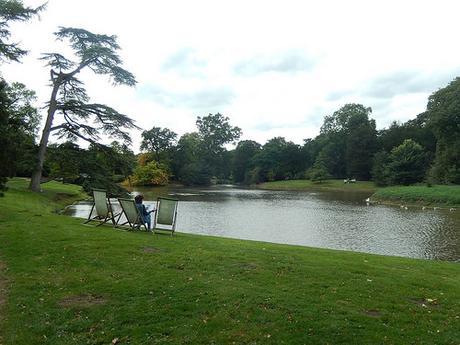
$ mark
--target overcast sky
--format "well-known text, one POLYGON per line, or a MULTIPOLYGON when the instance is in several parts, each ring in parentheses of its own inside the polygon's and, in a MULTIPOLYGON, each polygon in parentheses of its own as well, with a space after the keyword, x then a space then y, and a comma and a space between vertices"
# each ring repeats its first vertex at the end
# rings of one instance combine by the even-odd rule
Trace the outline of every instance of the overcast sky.
MULTIPOLYGON (((242 139, 251 139, 263 143, 277 135, 300 144, 303 139, 316 136, 325 117, 347 103, 360 103, 371 108, 378 128, 387 127, 393 120, 407 121, 426 109, 427 96, 460 75, 460 46, 458 42, 458 27, 459 1, 287 1, 217 1, 179 1, 49 0, 47 8, 38 20, 12 26, 14 39, 31 52, 20 64, 3 64, 2 75, 10 82, 19 80, 38 93, 40 106, 49 98, 49 70, 38 59, 43 52, 66 52, 64 44, 55 42, 53 34, 59 26, 78 27, 97 33, 117 35, 125 68, 134 73, 138 82, 136 88, 113 87, 105 77, 83 74, 92 101, 105 103, 133 118, 143 130, 154 126, 167 127, 180 135, 196 130, 196 117, 219 112, 229 117, 232 125, 239 126, 243 132, 242 139)), ((133 131, 133 150, 138 151, 141 132, 133 131)), ((25 5, 36 6, 43 1, 24 0, 25 5)))

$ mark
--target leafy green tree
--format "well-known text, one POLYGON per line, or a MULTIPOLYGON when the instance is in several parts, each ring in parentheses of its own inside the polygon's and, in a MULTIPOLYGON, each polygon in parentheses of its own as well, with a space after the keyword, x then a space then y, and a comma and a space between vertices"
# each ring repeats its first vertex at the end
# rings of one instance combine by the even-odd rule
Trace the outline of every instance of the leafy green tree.
POLYGON ((427 111, 428 121, 429 125, 437 139, 435 160, 434 164, 433 173, 435 177, 439 182, 460 184, 460 77, 457 77, 447 86, 437 91, 430 96, 428 100, 427 111))
POLYGON ((82 185, 85 191, 89 192, 91 189, 96 188, 106 189, 110 195, 119 196, 127 195, 127 191, 116 182, 122 182, 116 179, 117 167, 118 162, 122 160, 118 152, 111 147, 103 145, 90 144, 87 150, 83 150, 83 154, 81 158, 79 167, 80 175, 79 179, 75 183, 82 185))
POLYGON ((172 165, 172 171, 175 178, 182 183, 186 185, 210 185, 212 174, 210 166, 203 154, 203 143, 199 133, 195 132, 191 133, 187 133, 181 136, 173 153, 172 165))
POLYGON ((26 88, 24 84, 18 83, 14 83, 11 85, 7 85, 5 89, 7 100, 2 106, 5 107, 8 113, 8 122, 6 128, 5 138, 7 142, 3 149, 6 153, 6 164, 9 176, 15 176, 18 172, 22 175, 30 176, 31 171, 35 160, 34 153, 36 153, 35 144, 35 138, 41 117, 37 109, 33 104, 36 100, 35 92, 26 88))
POLYGON ((228 184, 233 182, 232 177, 232 167, 234 155, 234 150, 224 150, 222 154, 221 154, 219 170, 220 170, 218 177, 219 178, 214 181, 217 183, 224 183, 228 184))
POLYGON ((360 104, 351 103, 343 106, 338 110, 331 115, 325 116, 323 124, 320 129, 320 133, 324 134, 344 132, 348 131, 350 127, 350 121, 352 121, 352 118, 357 116, 367 117, 371 114, 372 110, 370 107, 365 107, 360 104))
POLYGON ((373 110, 360 104, 346 104, 331 115, 325 117, 324 122, 321 128, 319 140, 323 142, 321 151, 323 156, 322 159, 325 167, 333 177, 340 178, 347 176, 362 179, 369 179, 372 166, 372 159, 376 149, 376 138, 375 121, 368 118, 373 110))
POLYGON ((254 158, 261 148, 260 144, 254 141, 250 140, 246 140, 244 141, 240 141, 235 149, 232 166, 232 170, 233 178, 234 182, 239 183, 248 182, 246 180, 248 172, 254 168, 254 158))
POLYGON ((168 184, 169 178, 168 168, 164 165, 155 161, 152 161, 141 167, 140 165, 135 168, 133 176, 131 178, 131 184, 139 186, 153 186, 164 185, 168 184))
MULTIPOLYGON (((44 5, 34 8, 28 7, 24 7, 22 1, 16 0, 0 0, 0 62, 10 61, 14 61, 18 62, 28 51, 21 49, 18 43, 9 42, 11 35, 10 26, 11 22, 23 22, 30 19, 44 9, 44 5)), ((14 146, 9 136, 10 132, 8 126, 10 122, 9 115, 10 108, 12 101, 8 94, 8 85, 0 75, 0 162, 3 162, 0 166, 0 197, 6 189, 6 177, 10 174, 11 160, 11 151, 14 146)))
POLYGON ((364 108, 363 109, 351 115, 348 121, 347 128, 346 153, 346 169, 348 177, 356 178, 360 180, 369 180, 371 176, 371 172, 374 154, 376 149, 376 125, 374 120, 370 120, 368 116, 371 112, 370 108, 364 108))
POLYGON ((422 181, 426 173, 426 156, 422 146, 410 139, 406 139, 402 144, 392 150, 389 159, 389 163, 388 167, 390 180, 392 184, 397 184, 408 185, 422 181))
POLYGON ((429 155, 429 157, 434 156, 436 149, 436 139, 432 130, 428 125, 428 111, 420 114, 414 119, 401 124, 401 123, 394 121, 388 128, 378 131, 377 138, 377 145, 379 149, 389 152, 395 147, 400 145, 406 139, 411 139, 419 143, 429 155))
POLYGON ((282 180, 297 177, 297 175, 305 170, 305 161, 302 154, 302 150, 300 146, 288 141, 286 141, 284 137, 276 137, 269 140, 262 148, 259 153, 255 156, 254 161, 259 168, 259 178, 261 181, 282 180))
POLYGON ((322 161, 321 159, 318 159, 313 166, 308 172, 308 175, 311 180, 311 181, 321 183, 331 177, 326 167, 322 161))
POLYGON ((317 156, 313 165, 313 167, 318 164, 327 171, 328 176, 336 178, 342 178, 346 175, 345 154, 344 145, 342 139, 340 135, 329 134, 317 156))
POLYGON ((309 138, 308 139, 304 139, 304 143, 301 148, 302 156, 302 158, 304 162, 305 170, 307 170, 311 168, 314 162, 314 157, 316 156, 317 150, 315 146, 316 146, 313 139, 309 138))
POLYGON ((218 113, 202 117, 197 117, 196 124, 198 128, 198 132, 203 142, 204 149, 211 154, 217 154, 222 152, 224 144, 233 143, 238 140, 241 135, 241 129, 238 127, 234 127, 229 124, 229 118, 218 113))
POLYGON ((306 168, 307 160, 305 156, 301 146, 294 143, 290 141, 288 141, 283 149, 282 154, 282 164, 283 178, 286 179, 286 178, 290 179, 294 178, 296 179, 304 177, 304 172, 306 168))
POLYGON ((180 137, 176 149, 176 153, 178 157, 176 160, 182 165, 196 161, 199 159, 200 152, 201 146, 201 138, 197 132, 190 133, 186 133, 180 137))
POLYGON ((19 128, 25 133, 31 136, 35 136, 36 135, 41 118, 37 108, 33 105, 36 100, 36 94, 34 91, 27 89, 25 85, 21 83, 15 82, 6 88, 6 92, 8 97, 8 101, 7 105, 10 118, 9 117, 9 122, 17 128, 19 128))
POLYGON ((287 143, 284 137, 276 137, 267 141, 263 146, 259 153, 254 157, 254 161, 258 168, 258 180, 261 182, 267 181, 271 181, 283 179, 282 162, 281 162, 283 150, 287 143))
POLYGON ((378 152, 374 156, 374 160, 372 172, 372 177, 374 182, 379 186, 388 186, 391 182, 389 167, 390 159, 389 154, 383 150, 378 152))
POLYGON ((222 177, 226 174, 223 168, 224 164, 224 145, 235 142, 241 137, 241 129, 230 125, 229 118, 219 113, 197 118, 196 123, 201 141, 201 157, 205 162, 199 164, 203 167, 207 165, 213 176, 222 177))
POLYGON ((254 168, 248 171, 245 175, 245 183, 249 185, 253 184, 257 184, 265 181, 264 180, 262 177, 261 169, 259 166, 255 166, 254 168))
POLYGON ((30 176, 31 169, 34 161, 35 143, 35 133, 40 117, 38 111, 33 105, 35 98, 35 93, 19 83, 7 84, 3 79, 0 83, 0 158, 1 163, 0 167, 0 190, 3 190, 6 177, 16 176, 18 173, 22 176, 30 176))
POLYGON ((7 61, 14 61, 18 62, 28 51, 21 49, 18 43, 13 43, 9 41, 11 37, 11 32, 9 27, 11 22, 22 22, 30 20, 33 17, 39 14, 45 7, 45 4, 36 8, 28 7, 24 7, 23 2, 18 0, 0 0, 0 60, 7 61))
POLYGON ((137 160, 134 152, 130 149, 128 145, 121 143, 117 141, 113 141, 110 145, 111 154, 109 153, 110 158, 112 163, 113 169, 114 182, 121 182, 129 178, 129 177, 133 172, 136 166, 137 160))
POLYGON ((132 128, 137 128, 129 117, 120 113, 105 104, 90 103, 83 82, 76 77, 81 71, 87 69, 99 74, 110 76, 114 84, 133 86, 136 82, 134 76, 129 72, 121 67, 122 62, 117 52, 119 48, 115 36, 94 34, 83 29, 71 28, 61 28, 55 34, 58 40, 68 39, 78 61, 75 62, 58 53, 50 53, 44 54, 43 58, 51 68, 50 72, 52 87, 51 96, 48 105, 47 118, 40 142, 37 160, 37 165, 32 176, 30 189, 34 191, 40 191, 40 183, 45 155, 50 134, 54 132, 61 138, 73 139, 80 138, 96 145, 100 140, 99 133, 120 139, 126 142, 132 141, 126 130, 132 128), (59 116, 59 124, 54 124, 55 116, 59 116))
POLYGON ((62 180, 63 183, 72 183, 81 185, 87 193, 96 188, 106 189, 112 196, 127 196, 127 191, 118 184, 132 173, 135 163, 135 157, 131 150, 116 142, 112 142, 110 146, 104 146, 91 144, 86 150, 81 148, 76 144, 69 141, 60 144, 53 144, 49 145, 46 159, 44 167, 48 170, 48 176, 52 178, 62 180), (126 155, 134 161, 129 163, 129 167, 127 167, 128 161, 126 155))
POLYGON ((154 127, 147 131, 142 131, 142 140, 140 148, 141 150, 150 152, 154 153, 156 161, 160 163, 161 154, 170 151, 176 142, 177 134, 167 128, 154 127))
POLYGON ((209 165, 205 160, 199 160, 197 161, 191 162, 183 166, 180 173, 180 180, 183 184, 191 186, 196 185, 210 185, 212 176, 211 169, 209 165))
POLYGON ((50 169, 50 177, 57 179, 62 179, 62 183, 78 183, 81 171, 81 162, 85 153, 77 144, 68 141, 61 144, 53 144, 48 147, 47 164, 50 169))
POLYGON ((400 145, 406 139, 410 139, 407 137, 407 133, 404 126, 398 121, 393 121, 388 128, 383 129, 378 131, 377 136, 377 140, 378 148, 384 151, 389 152, 395 147, 400 145))
POLYGON ((8 149, 9 141, 7 136, 8 134, 8 120, 9 116, 6 104, 10 101, 9 100, 6 92, 7 84, 3 79, 0 79, 0 162, 3 162, 0 165, 0 196, 3 196, 6 189, 6 184, 8 173, 8 156, 9 154, 8 149))

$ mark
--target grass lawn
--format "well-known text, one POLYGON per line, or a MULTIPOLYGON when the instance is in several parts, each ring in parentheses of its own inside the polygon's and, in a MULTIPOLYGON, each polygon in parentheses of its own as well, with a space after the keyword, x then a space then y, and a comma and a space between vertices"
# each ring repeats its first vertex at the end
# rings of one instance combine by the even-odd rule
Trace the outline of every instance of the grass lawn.
POLYGON ((373 182, 369 181, 358 181, 355 183, 350 183, 346 184, 341 180, 334 179, 332 180, 326 180, 320 183, 307 180, 295 180, 275 181, 262 183, 256 186, 261 189, 278 190, 320 190, 343 191, 370 192, 370 193, 374 192, 377 188, 373 182))
POLYGON ((413 203, 427 205, 438 205, 447 207, 452 206, 460 206, 460 185, 438 185, 430 187, 420 185, 418 186, 395 186, 379 189, 372 197, 373 199, 378 200, 397 202, 413 203))
POLYGON ((0 344, 304 344, 458 344, 460 337, 460 265, 455 263, 410 259, 182 234, 173 237, 115 230, 108 226, 94 227, 81 225, 82 221, 53 213, 66 200, 81 197, 77 188, 50 182, 44 186, 45 192, 39 195, 25 191, 27 181, 13 180, 5 198, 0 198, 0 308, 0 344))

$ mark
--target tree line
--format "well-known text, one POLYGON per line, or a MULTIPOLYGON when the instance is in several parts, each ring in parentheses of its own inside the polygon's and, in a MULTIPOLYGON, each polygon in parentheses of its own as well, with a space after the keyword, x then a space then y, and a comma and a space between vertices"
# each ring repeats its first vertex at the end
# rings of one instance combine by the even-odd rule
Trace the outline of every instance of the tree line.
POLYGON ((100 148, 92 146, 86 151, 69 142, 53 146, 45 166, 50 176, 63 177, 74 176, 73 183, 81 183, 81 176, 111 176, 112 181, 135 185, 165 185, 173 181, 188 185, 209 185, 215 183, 255 184, 268 181, 295 179, 308 179, 319 181, 331 178, 342 179, 373 180, 380 186, 420 183, 460 184, 460 134, 460 109, 457 98, 460 92, 460 78, 456 78, 445 87, 435 92, 429 97, 427 110, 415 118, 404 123, 393 122, 388 128, 377 130, 375 120, 371 118, 372 109, 359 104, 347 104, 324 118, 319 135, 299 145, 280 137, 271 138, 263 145, 252 140, 237 141, 241 135, 241 129, 230 124, 229 118, 219 113, 196 118, 196 131, 179 136, 169 128, 154 127, 142 132, 141 153, 135 155, 129 147, 115 142, 98 154, 94 153, 100 148), (67 150, 84 155, 87 159, 75 158, 76 166, 63 168, 71 163, 71 155, 67 150), (85 162, 100 162, 101 170, 92 173, 85 162), (232 150, 226 147, 233 143, 238 143, 232 150), (456 117, 451 112, 456 106, 458 111, 456 117), (103 159, 107 153, 112 159, 103 159))
MULTIPOLYGON (((252 140, 239 141, 242 133, 240 128, 230 124, 230 119, 220 113, 197 117, 195 131, 179 136, 169 128, 154 127, 143 131, 139 154, 134 154, 127 129, 138 128, 131 118, 106 105, 91 102, 83 83, 77 77, 83 69, 111 77, 113 83, 131 86, 136 83, 134 76, 122 67, 115 36, 100 35, 76 28, 60 28, 55 34, 58 40, 68 41, 75 54, 76 60, 69 59, 57 52, 44 54, 42 58, 50 69, 51 90, 44 129, 37 144, 40 113, 33 105, 35 93, 22 84, 0 80, 0 192, 5 189, 6 177, 17 176, 31 177, 31 190, 39 191, 43 177, 81 184, 88 190, 99 187, 121 194, 120 184, 133 185, 163 185, 174 182, 190 185, 207 185, 215 183, 254 184, 269 181, 292 179, 309 179, 320 182, 329 178, 373 180, 379 185, 425 183, 460 184, 460 78, 456 78, 446 86, 433 93, 428 99, 426 111, 404 123, 394 122, 387 128, 377 131, 371 108, 360 104, 347 104, 325 117, 318 136, 304 140, 301 146, 281 137, 275 137, 262 144, 252 140), (100 134, 117 139, 108 145, 101 144, 100 134), (86 150, 76 144, 78 138, 90 143, 86 150), (61 143, 48 144, 53 133, 61 143)), ((17 61, 27 52, 10 40, 9 22, 14 21, 27 21, 45 8, 25 8, 20 1, 0 0, 0 57, 3 61, 17 61)))
MULTIPOLYGON (((460 78, 456 78, 445 87, 433 93, 428 100, 427 110, 415 118, 404 123, 393 122, 388 128, 377 130, 375 120, 371 118, 372 109, 359 104, 347 104, 325 117, 318 136, 305 140, 302 146, 280 137, 271 138, 263 145, 251 140, 239 141, 235 149, 227 150, 225 144, 235 142, 241 134, 241 129, 230 126, 228 118, 218 114, 197 118, 197 131, 185 134, 177 140, 177 134, 166 128, 155 127, 142 133, 141 159, 138 163, 138 172, 147 164, 151 164, 152 170, 161 170, 173 180, 186 184, 206 185, 214 182, 252 184, 270 181, 293 179, 309 179, 320 181, 330 178, 341 179, 372 180, 381 186, 420 183, 460 184, 460 78)), ((140 184, 149 184, 148 179, 142 179, 140 184)), ((134 176, 143 175, 135 172, 134 176)))

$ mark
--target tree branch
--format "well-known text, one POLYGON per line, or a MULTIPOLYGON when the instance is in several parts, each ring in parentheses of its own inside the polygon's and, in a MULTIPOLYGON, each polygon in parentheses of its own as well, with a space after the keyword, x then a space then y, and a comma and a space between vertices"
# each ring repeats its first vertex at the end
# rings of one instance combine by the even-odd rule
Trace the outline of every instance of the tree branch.
POLYGON ((60 129, 62 129, 66 127, 64 124, 60 124, 62 125, 55 126, 50 128, 50 132, 60 129))

